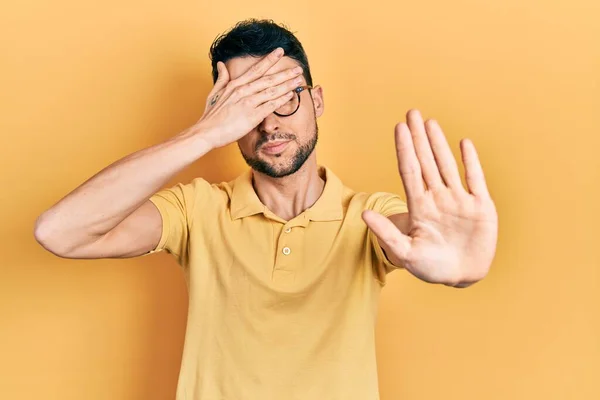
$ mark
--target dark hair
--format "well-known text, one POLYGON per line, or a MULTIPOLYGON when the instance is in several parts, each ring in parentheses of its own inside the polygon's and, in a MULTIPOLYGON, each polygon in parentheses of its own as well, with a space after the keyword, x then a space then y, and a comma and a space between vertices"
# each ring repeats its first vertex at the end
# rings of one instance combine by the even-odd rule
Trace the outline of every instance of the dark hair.
POLYGON ((279 47, 283 48, 284 55, 297 61, 303 69, 303 73, 308 85, 312 87, 312 80, 308 60, 302 45, 292 32, 284 24, 277 24, 272 20, 247 19, 236 24, 231 30, 218 36, 211 45, 209 55, 212 65, 213 84, 218 79, 217 61, 225 62, 233 58, 246 56, 263 57, 279 47))

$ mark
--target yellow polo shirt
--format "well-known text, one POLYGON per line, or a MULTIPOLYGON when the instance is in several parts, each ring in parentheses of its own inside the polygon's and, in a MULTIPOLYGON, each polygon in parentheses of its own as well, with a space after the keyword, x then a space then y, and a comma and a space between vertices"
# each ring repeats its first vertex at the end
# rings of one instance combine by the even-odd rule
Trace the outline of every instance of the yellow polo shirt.
POLYGON ((397 195, 383 192, 372 193, 356 192, 344 186, 329 168, 319 165, 319 173, 325 181, 324 191, 315 204, 293 219, 286 221, 272 213, 259 199, 252 186, 252 169, 248 170, 233 181, 211 184, 200 178, 159 191, 150 198, 159 210, 163 220, 162 236, 156 248, 145 255, 164 250, 172 254, 183 268, 189 293, 189 307, 184 349, 177 391, 177 400, 374 400, 379 399, 374 329, 380 290, 385 283, 386 273, 397 268, 386 259, 374 235, 360 217, 363 210, 372 209, 386 216, 407 211, 406 203, 397 195))

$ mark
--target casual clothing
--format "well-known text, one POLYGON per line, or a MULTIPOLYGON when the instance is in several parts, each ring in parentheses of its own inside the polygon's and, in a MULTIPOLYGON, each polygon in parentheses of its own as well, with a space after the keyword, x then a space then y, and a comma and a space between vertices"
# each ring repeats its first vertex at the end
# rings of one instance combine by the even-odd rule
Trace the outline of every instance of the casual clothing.
POLYGON ((386 216, 407 212, 406 203, 397 195, 383 192, 369 193, 355 192, 344 186, 329 168, 319 165, 319 174, 326 181, 323 192, 315 204, 288 222, 272 213, 259 199, 253 188, 250 169, 231 182, 212 184, 201 178, 160 191, 150 198, 163 217, 163 231, 158 247, 144 255, 164 250, 172 254, 183 268, 189 293, 188 321, 182 362, 177 391, 177 400, 374 400, 379 399, 374 331, 379 295, 388 272, 397 268, 385 256, 374 235, 361 218, 362 211, 369 208, 386 216))

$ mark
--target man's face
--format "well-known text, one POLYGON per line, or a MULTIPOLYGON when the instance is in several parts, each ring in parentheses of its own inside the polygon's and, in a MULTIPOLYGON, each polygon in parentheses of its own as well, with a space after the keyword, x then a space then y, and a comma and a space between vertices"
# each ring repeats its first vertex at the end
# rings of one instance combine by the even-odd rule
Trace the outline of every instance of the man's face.
MULTIPOLYGON (((292 116, 281 117, 273 113, 269 115, 255 128, 237 142, 240 150, 247 164, 254 170, 274 178, 287 176, 296 172, 312 154, 317 142, 318 134, 317 118, 321 116, 324 110, 323 103, 322 88, 317 86, 310 91, 305 90, 300 93, 300 107, 292 116), (265 146, 284 142, 280 149, 269 149, 265 146)), ((231 80, 235 79, 246 72, 253 65, 261 58, 247 57, 237 57, 225 63, 231 80)), ((284 56, 266 72, 265 76, 299 65, 295 60, 284 56)), ((300 85, 307 85, 305 81, 300 85)))

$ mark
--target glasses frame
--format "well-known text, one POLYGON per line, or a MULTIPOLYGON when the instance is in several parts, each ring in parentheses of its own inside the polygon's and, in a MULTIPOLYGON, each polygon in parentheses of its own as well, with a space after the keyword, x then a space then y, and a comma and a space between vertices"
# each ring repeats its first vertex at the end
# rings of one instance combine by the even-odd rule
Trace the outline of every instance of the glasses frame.
POLYGON ((305 90, 308 89, 310 93, 310 90, 314 88, 313 87, 308 85, 303 85, 305 86, 300 86, 296 88, 293 90, 296 94, 298 99, 298 103, 297 107, 292 113, 288 114, 281 114, 274 111, 274 115, 275 114, 280 117, 288 117, 296 113, 300 107, 301 101, 300 93, 305 90))

